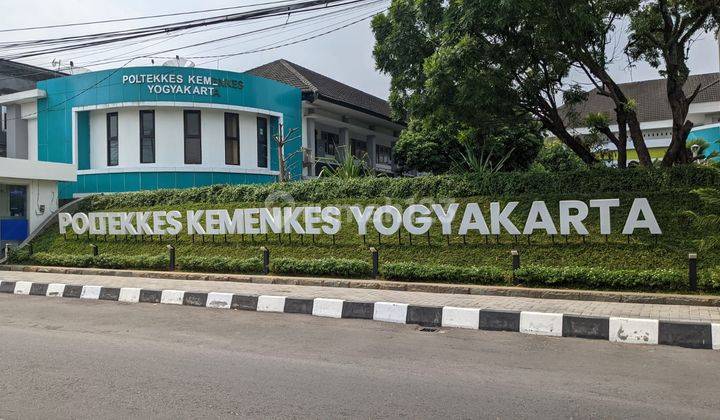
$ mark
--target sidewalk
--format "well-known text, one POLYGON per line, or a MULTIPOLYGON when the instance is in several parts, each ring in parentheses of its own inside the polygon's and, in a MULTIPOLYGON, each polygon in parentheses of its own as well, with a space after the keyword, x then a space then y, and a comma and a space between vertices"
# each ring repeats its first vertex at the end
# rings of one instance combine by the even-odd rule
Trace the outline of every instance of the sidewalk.
POLYGON ((322 298, 364 302, 393 302, 421 306, 473 308, 525 312, 560 313, 586 316, 640 318, 664 320, 720 323, 720 307, 629 303, 556 299, 545 299, 501 296, 452 294, 349 288, 246 283, 215 281, 177 280, 170 279, 43 273, 0 271, 0 281, 9 282, 58 283, 73 285, 90 285, 117 288, 136 288, 158 290, 179 290, 202 293, 218 292, 242 295, 264 295, 281 296, 304 299, 322 298))

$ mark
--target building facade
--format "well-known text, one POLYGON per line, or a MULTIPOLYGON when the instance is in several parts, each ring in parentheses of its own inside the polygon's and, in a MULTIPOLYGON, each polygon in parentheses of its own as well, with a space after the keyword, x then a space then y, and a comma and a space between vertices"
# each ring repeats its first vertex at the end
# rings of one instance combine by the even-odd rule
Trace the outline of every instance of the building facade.
POLYGON ((7 120, 6 156, 0 158, 0 209, 6 207, 13 220, 23 220, 28 227, 12 237, 19 241, 54 212, 60 204, 85 195, 226 184, 270 183, 279 180, 281 161, 286 169, 285 178, 295 180, 317 176, 323 167, 337 165, 342 152, 365 160, 376 170, 393 174, 392 147, 402 126, 391 121, 385 101, 315 73, 306 77, 297 71, 288 73, 301 78, 290 80, 287 74, 263 70, 273 69, 311 71, 281 60, 245 73, 171 66, 123 68, 56 77, 36 82, 33 88, 0 96, 7 120), (23 191, 2 182, 5 177, 14 177, 27 188, 23 191))
POLYGON ((37 119, 35 101, 37 83, 47 79, 63 76, 63 74, 45 69, 5 60, 0 60, 0 138, 0 248, 6 243, 16 243, 21 241, 58 207, 59 202, 57 185, 59 181, 74 181, 76 177, 75 167, 69 164, 59 163, 37 157, 37 142, 33 140, 37 131, 37 119))
MULTIPOLYGON (((621 88, 627 97, 633 99, 637 105, 636 111, 644 138, 652 159, 661 159, 670 144, 672 136, 672 113, 666 94, 666 79, 661 79, 650 80, 620 84, 621 88)), ((690 106, 687 119, 693 122, 694 127, 687 140, 702 139, 710 144, 706 153, 720 150, 720 92, 720 72, 690 76, 684 88, 690 95, 698 85, 702 89, 690 106)), ((566 124, 572 128, 571 133, 582 136, 590 134, 590 129, 581 125, 589 114, 605 114, 611 122, 610 129, 613 133, 618 134, 618 126, 615 120, 614 104, 610 98, 599 94, 595 88, 589 92, 588 100, 574 107, 571 113, 565 108, 566 115, 574 115, 574 118, 566 118, 566 124)), ((627 162, 637 162, 638 158, 631 140, 628 138, 627 162)), ((604 146, 606 150, 615 151, 616 147, 608 141, 604 146)))

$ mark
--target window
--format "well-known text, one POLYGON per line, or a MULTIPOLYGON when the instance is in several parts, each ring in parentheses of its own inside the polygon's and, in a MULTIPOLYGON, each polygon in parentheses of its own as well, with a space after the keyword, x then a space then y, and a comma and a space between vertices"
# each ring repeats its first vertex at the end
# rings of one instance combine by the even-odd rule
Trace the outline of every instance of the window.
POLYGON ((367 142, 353 139, 351 143, 351 152, 352 156, 358 159, 363 159, 367 158, 367 142))
POLYGON ((107 166, 117 166, 119 162, 119 152, 118 129, 118 113, 108 113, 106 117, 107 123, 107 166))
POLYGON ((263 168, 268 168, 268 147, 267 118, 263 117, 257 117, 257 137, 258 167, 263 168))
POLYGON ((9 194, 9 209, 10 217, 19 218, 26 218, 27 188, 28 187, 22 186, 9 186, 8 192, 9 194))
POLYGON ((151 110, 147 110, 143 111, 140 111, 140 163, 155 163, 155 113, 151 110))
POLYGON ((386 146, 382 145, 376 145, 376 160, 377 164, 391 165, 392 161, 392 151, 391 147, 386 146))
POLYGON ((239 115, 234 113, 225 113, 225 163, 228 165, 240 165, 239 137, 239 115))
POLYGON ((336 152, 336 148, 339 142, 339 135, 333 133, 322 131, 320 135, 320 140, 316 142, 316 155, 320 157, 327 156, 331 157, 335 157, 336 152))
POLYGON ((184 146, 185 164, 202 164, 201 126, 201 115, 200 111, 194 110, 184 110, 184 146))

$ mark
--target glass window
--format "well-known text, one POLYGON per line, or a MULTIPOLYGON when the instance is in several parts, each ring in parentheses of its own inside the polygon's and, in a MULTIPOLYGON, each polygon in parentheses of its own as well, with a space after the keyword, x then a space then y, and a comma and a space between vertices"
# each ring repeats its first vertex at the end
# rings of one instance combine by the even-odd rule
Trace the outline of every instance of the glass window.
POLYGON ((119 152, 118 129, 118 113, 107 113, 107 166, 117 166, 119 162, 119 152))
POLYGON ((367 142, 353 139, 351 142, 351 152, 352 156, 358 159, 365 159, 367 156, 367 142))
POLYGON ((9 207, 10 217, 25 218, 26 216, 27 194, 27 187, 23 186, 8 186, 9 198, 9 207))
POLYGON ((194 110, 186 110, 184 113, 184 144, 185 164, 202 164, 201 125, 201 116, 200 111, 194 110))
POLYGON ((258 167, 263 168, 267 168, 268 166, 268 122, 267 118, 263 117, 257 117, 257 149, 258 167))
POLYGON ((155 163, 155 115, 154 111, 151 110, 147 111, 140 111, 140 163, 155 163))
POLYGON ((337 145, 339 144, 339 135, 329 132, 321 131, 320 136, 320 140, 316 142, 316 155, 320 157, 326 156, 329 157, 335 157, 337 145))
POLYGON ((391 147, 386 146, 382 145, 376 145, 376 160, 378 164, 382 164, 389 165, 392 163, 392 151, 391 147))
POLYGON ((234 113, 225 113, 225 163, 228 165, 240 165, 239 137, 239 115, 234 113))

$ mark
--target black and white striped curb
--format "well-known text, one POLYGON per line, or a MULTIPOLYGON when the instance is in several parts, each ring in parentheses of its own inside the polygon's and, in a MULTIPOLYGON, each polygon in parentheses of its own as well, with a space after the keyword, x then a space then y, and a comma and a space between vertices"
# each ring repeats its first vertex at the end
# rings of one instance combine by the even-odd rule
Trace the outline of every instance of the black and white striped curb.
POLYGON ((0 281, 0 293, 115 301, 130 303, 155 303, 265 312, 308 314, 320 317, 362 319, 424 326, 519 332, 525 334, 596 339, 635 344, 659 344, 691 348, 720 350, 720 323, 701 323, 613 317, 597 317, 555 313, 497 310, 473 308, 420 306, 394 302, 361 302, 322 298, 310 299, 263 295, 243 295, 217 292, 201 293, 172 290, 152 290, 137 288, 117 288, 87 285, 49 284, 20 281, 16 282, 0 281))

